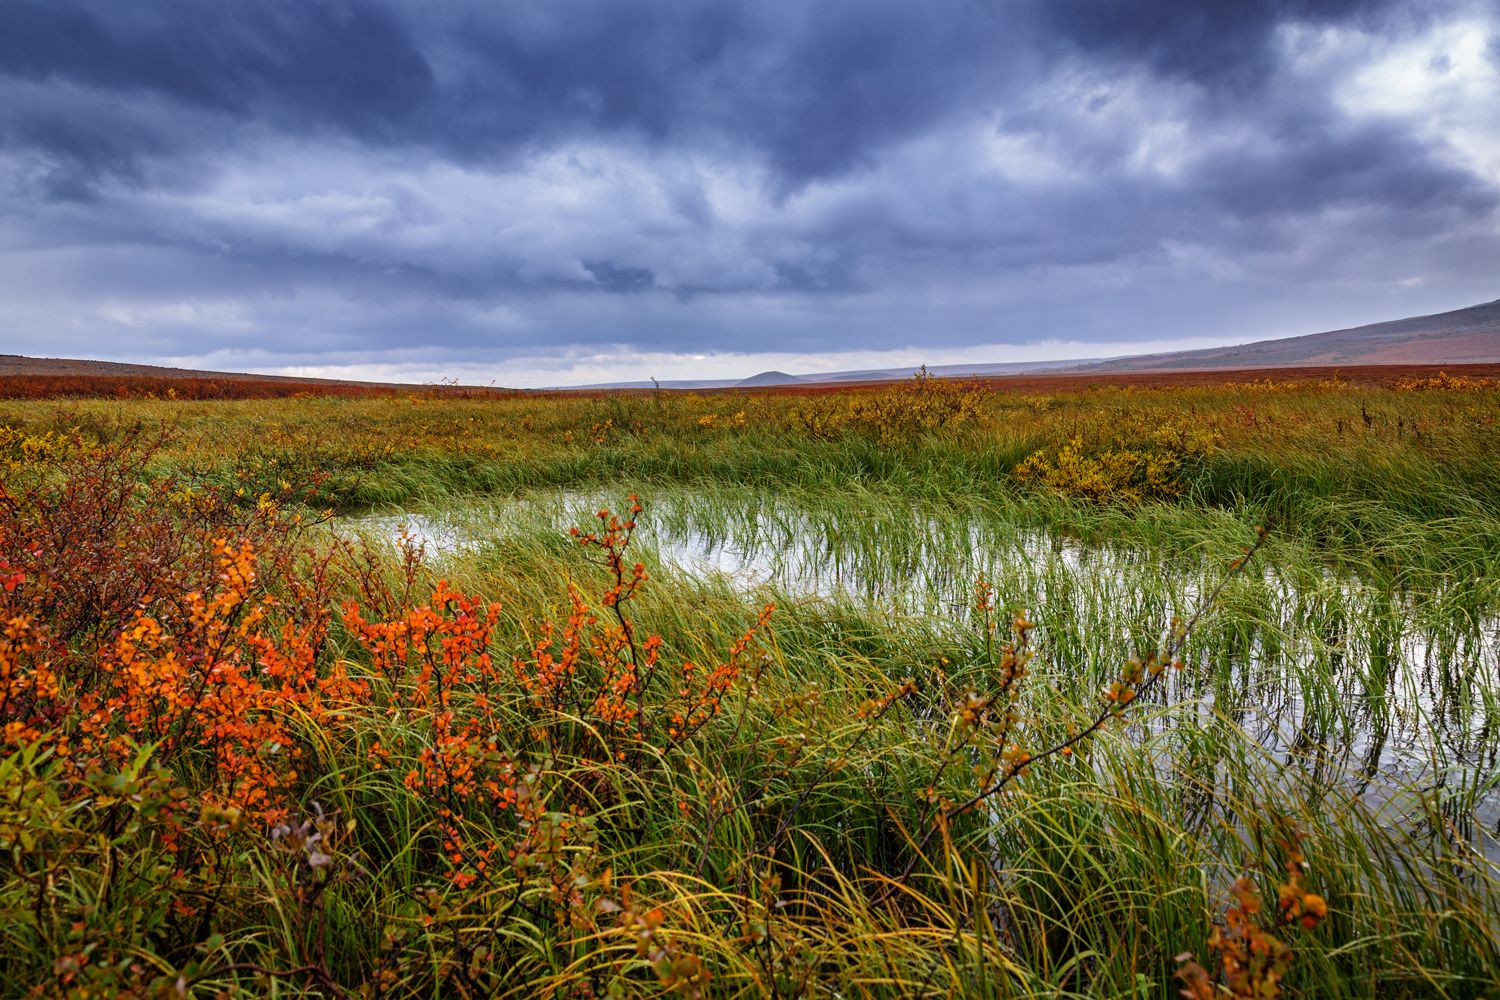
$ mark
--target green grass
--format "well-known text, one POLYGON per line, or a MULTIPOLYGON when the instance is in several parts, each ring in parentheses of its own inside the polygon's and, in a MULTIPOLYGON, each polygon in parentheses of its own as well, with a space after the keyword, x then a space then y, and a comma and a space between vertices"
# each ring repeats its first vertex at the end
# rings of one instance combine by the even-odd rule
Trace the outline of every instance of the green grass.
MULTIPOLYGON (((1305 539, 1277 538, 1263 551, 1262 571, 1237 581, 1188 644, 1188 667, 1135 727, 1100 737, 1082 764, 1042 769, 985 829, 1005 903, 1033 989, 1075 989, 1078 995, 1131 995, 1140 974, 1152 985, 1140 995, 1165 996, 1174 949, 1203 950, 1205 909, 1245 866, 1274 873, 1277 863, 1254 825, 1284 815, 1306 830, 1317 883, 1340 913, 1333 930, 1300 946, 1318 951, 1309 996, 1482 995, 1495 976, 1494 869, 1474 852, 1494 851, 1494 832, 1469 826, 1456 844, 1452 819, 1472 811, 1488 778, 1462 763, 1493 758, 1497 722, 1495 676, 1484 668, 1494 628, 1494 581, 1419 593, 1329 572, 1318 548, 1305 539), (1432 650, 1429 662, 1412 662, 1399 651, 1403 640, 1432 650), (1454 924, 1446 938, 1424 925, 1439 912, 1454 924), (1410 745, 1382 759, 1376 740, 1410 745), (1407 766, 1427 771, 1424 780, 1402 780, 1407 766)), ((917 502, 897 491, 788 492, 772 503, 757 490, 726 486, 712 493, 664 489, 645 498, 655 533, 772 557, 799 548, 851 587, 853 597, 809 597, 805 589, 767 591, 782 608, 775 631, 789 689, 837 678, 828 694, 849 699, 909 675, 932 687, 938 657, 948 655, 953 675, 981 658, 963 614, 942 611, 962 602, 980 570, 1009 604, 1030 609, 1042 653, 1035 724, 1056 730, 1086 711, 1127 652, 1152 646, 1172 613, 1187 615, 1252 533, 1231 517, 1191 518, 1177 507, 1138 512, 1132 549, 1059 549, 1034 535, 1034 514, 1005 501, 917 502), (888 597, 903 598, 904 612, 885 611, 888 597)), ((486 584, 528 610, 545 594, 547 580, 585 575, 588 568, 546 541, 555 525, 586 516, 598 497, 542 496, 445 514, 476 547, 438 558, 442 572, 486 584)), ((900 859, 904 843, 888 819, 851 804, 873 801, 898 810, 917 796, 934 763, 922 745, 933 737, 913 718, 860 750, 882 776, 819 795, 797 825, 820 850, 849 852, 845 879, 876 858, 900 859)), ((722 578, 686 579, 656 563, 657 595, 642 606, 642 623, 666 636, 730 635, 749 597, 722 578)), ((985 957, 936 973, 932 989, 973 991, 985 957)), ((744 844, 724 852, 730 866, 744 844)))

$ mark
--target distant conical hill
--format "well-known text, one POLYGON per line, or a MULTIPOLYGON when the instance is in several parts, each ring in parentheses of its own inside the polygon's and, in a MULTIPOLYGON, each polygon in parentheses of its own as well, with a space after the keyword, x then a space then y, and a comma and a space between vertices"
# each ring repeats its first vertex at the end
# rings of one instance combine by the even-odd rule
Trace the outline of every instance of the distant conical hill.
POLYGON ((774 370, 762 372, 739 381, 736 385, 742 387, 771 386, 802 383, 805 379, 783 372, 774 370))

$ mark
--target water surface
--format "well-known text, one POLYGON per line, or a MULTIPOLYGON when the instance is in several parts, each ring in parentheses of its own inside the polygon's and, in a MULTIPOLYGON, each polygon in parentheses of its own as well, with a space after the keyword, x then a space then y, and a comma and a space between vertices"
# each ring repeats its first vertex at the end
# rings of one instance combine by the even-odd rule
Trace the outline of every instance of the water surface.
MULTIPOLYGON (((1356 793, 1400 824, 1420 822, 1434 802, 1446 822, 1433 834, 1460 840, 1500 865, 1500 616, 1460 583, 1439 591, 1401 593, 1304 561, 1286 566, 1261 560, 1200 623, 1189 646, 1190 669, 1172 677, 1163 699, 1179 709, 1159 717, 1158 726, 1194 726, 1215 715, 1233 719, 1276 760, 1315 770, 1323 780, 1356 793)), ((1188 619, 1227 572, 1223 560, 1116 545, 1087 545, 970 508, 958 513, 886 500, 831 509, 745 493, 730 500, 679 493, 651 505, 632 546, 659 577, 682 577, 784 601, 833 600, 966 627, 975 582, 982 574, 1005 606, 1024 608, 1037 626, 1035 641, 1053 684, 1085 697, 1132 651, 1154 648, 1173 615, 1188 619)), ((590 524, 595 511, 620 499, 561 491, 442 512, 403 512, 344 519, 340 530, 397 543, 407 538, 435 562, 478 555, 488 547, 590 524)))

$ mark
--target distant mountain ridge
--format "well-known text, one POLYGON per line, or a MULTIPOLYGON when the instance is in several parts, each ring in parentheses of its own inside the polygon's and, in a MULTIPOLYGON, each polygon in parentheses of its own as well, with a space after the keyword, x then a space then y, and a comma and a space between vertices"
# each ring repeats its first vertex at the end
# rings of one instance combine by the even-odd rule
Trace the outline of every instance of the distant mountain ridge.
POLYGON ((41 358, 18 355, 0 354, 0 377, 92 377, 96 376, 218 380, 249 380, 321 385, 327 384, 386 385, 381 383, 325 378, 189 369, 145 364, 62 358, 41 358))
POLYGON ((1075 366, 1070 370, 1106 372, 1194 370, 1243 368, 1399 364, 1462 364, 1500 361, 1500 299, 1486 303, 1446 312, 1300 336, 1223 347, 1135 356, 1075 366))
MULTIPOLYGON (((1500 304, 1498 300, 1450 311, 1313 334, 1222 347, 1100 359, 980 363, 928 366, 929 373, 945 377, 981 377, 1002 375, 1200 371, 1294 367, 1448 364, 1478 364, 1500 362, 1500 304)), ((744 380, 683 380, 658 383, 663 388, 708 389, 744 386, 892 381, 910 377, 916 366, 812 373, 794 376, 770 371, 744 380)), ((580 387, 593 389, 651 387, 650 381, 613 383, 580 387)))
MULTIPOLYGON (((1500 363, 1500 304, 1499 300, 1445 312, 1313 334, 1223 347, 1101 359, 974 363, 927 366, 931 374, 944 377, 983 377, 1008 375, 1161 372, 1304 367, 1469 364, 1500 363)), ((356 382, 337 379, 206 371, 129 363, 0 355, 0 376, 139 376, 227 380, 272 380, 292 383, 391 386, 395 383, 356 382)), ((910 378, 917 365, 890 368, 791 374, 773 369, 741 379, 663 380, 627 381, 557 388, 584 389, 709 389, 891 381, 910 378)))

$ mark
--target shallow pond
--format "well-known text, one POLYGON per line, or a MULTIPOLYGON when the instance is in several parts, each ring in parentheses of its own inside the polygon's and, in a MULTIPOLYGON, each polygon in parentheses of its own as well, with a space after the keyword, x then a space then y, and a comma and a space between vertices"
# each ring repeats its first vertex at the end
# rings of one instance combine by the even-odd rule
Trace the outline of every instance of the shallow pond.
MULTIPOLYGON (((1500 866, 1500 616, 1460 583, 1438 592, 1405 594, 1332 573, 1307 559, 1288 565, 1261 560, 1199 625, 1189 646, 1190 669, 1173 678, 1162 699, 1179 710, 1162 716, 1161 726, 1184 726, 1215 713, 1232 719, 1276 759, 1294 762, 1356 792, 1401 824, 1436 811, 1446 819, 1437 835, 1462 840, 1500 866)), ((1026 609, 1037 626, 1035 644, 1053 671, 1054 683, 1084 697, 1131 651, 1154 647, 1173 615, 1189 618, 1226 573, 1223 558, 1164 556, 1142 548, 1085 545, 972 509, 953 514, 888 499, 812 505, 745 492, 729 499, 677 493, 652 504, 632 545, 658 576, 688 577, 745 593, 770 590, 782 601, 825 599, 883 609, 891 615, 944 619, 964 629, 976 579, 984 575, 1004 605, 1026 609)), ((447 512, 378 514, 342 519, 339 530, 396 544, 410 538, 433 561, 482 555, 486 547, 589 524, 600 506, 618 505, 621 499, 560 491, 447 512)))

